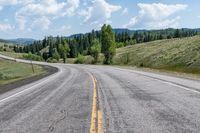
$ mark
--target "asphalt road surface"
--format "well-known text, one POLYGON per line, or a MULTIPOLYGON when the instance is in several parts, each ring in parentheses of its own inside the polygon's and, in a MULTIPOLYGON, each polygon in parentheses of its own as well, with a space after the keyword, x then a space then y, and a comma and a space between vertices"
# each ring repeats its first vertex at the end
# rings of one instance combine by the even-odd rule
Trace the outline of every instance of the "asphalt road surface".
MULTIPOLYGON (((121 133, 188 133, 192 132, 196 133, 200 132, 200 82, 192 80, 145 72, 140 71, 123 69, 107 66, 72 65, 56 64, 48 64, 59 69, 58 73, 56 73, 50 76, 40 80, 5 93, 0 95, 0 132, 7 133, 45 133, 49 132, 58 133, 86 133, 90 132, 121 133)), ((45 63, 33 62, 39 64, 47 64, 45 63)), ((20 62, 24 60, 16 60, 20 62)))

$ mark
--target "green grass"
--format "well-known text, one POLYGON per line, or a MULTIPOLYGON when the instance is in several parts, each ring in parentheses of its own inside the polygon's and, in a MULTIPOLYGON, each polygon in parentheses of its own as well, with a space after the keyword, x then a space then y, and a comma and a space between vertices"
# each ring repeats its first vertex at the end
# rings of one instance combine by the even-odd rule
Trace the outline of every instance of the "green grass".
POLYGON ((30 64, 27 64, 21 63, 10 61, 0 59, 0 85, 4 84, 8 84, 13 82, 27 78, 38 75, 46 74, 47 73, 46 70, 44 70, 41 66, 35 65, 34 66, 34 71, 35 71, 33 74, 32 67, 30 64))
POLYGON ((116 55, 113 60, 113 64, 116 65, 124 65, 131 66, 144 67, 156 69, 174 71, 179 72, 196 74, 200 74, 200 35, 192 37, 177 39, 163 40, 151 42, 147 43, 139 44, 118 49, 116 55))
POLYGON ((0 51, 0 54, 11 57, 16 58, 24 59, 23 55, 29 55, 25 53, 20 53, 10 52, 0 51))
POLYGON ((9 47, 10 45, 13 46, 13 45, 14 44, 10 43, 5 42, 7 43, 4 42, 0 42, 0 46, 4 46, 4 44, 8 45, 9 47))

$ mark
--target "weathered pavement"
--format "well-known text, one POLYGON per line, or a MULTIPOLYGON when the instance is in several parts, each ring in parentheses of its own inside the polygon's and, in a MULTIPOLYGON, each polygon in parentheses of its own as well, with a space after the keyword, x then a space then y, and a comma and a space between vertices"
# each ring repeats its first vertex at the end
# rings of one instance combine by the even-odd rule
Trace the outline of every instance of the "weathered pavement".
POLYGON ((86 133, 91 132, 92 121, 91 118, 96 117, 94 129, 101 133, 100 127, 105 133, 116 132, 122 133, 125 132, 151 133, 160 132, 164 133, 171 132, 200 132, 200 82, 173 77, 138 71, 122 69, 106 66, 72 65, 55 64, 52 66, 59 67, 59 72, 44 79, 40 80, 6 93, 0 95, 0 132, 19 133, 38 133, 55 132, 64 133, 69 132, 86 133), (94 96, 96 90, 96 98, 96 101, 94 96))

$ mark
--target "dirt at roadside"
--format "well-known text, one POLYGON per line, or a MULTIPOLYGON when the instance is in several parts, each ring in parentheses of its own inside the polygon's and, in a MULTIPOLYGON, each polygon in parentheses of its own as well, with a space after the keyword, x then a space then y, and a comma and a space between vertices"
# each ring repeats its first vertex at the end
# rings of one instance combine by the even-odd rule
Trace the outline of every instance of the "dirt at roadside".
POLYGON ((47 74, 40 75, 31 77, 26 79, 21 80, 11 83, 4 85, 0 85, 0 94, 7 92, 14 89, 30 83, 36 81, 45 77, 53 74, 57 72, 58 70, 57 68, 48 66, 42 66, 47 72, 47 74))

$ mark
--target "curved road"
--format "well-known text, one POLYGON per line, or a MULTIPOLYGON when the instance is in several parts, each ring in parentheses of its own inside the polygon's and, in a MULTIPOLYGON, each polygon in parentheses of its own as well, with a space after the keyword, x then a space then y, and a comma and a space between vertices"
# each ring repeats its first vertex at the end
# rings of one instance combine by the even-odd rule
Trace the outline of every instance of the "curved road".
MULTIPOLYGON (((177 132, 175 133, 191 132, 198 133, 200 130, 200 82, 191 80, 174 77, 146 72, 131 70, 117 68, 106 66, 74 65, 54 64, 47 64, 59 68, 59 72, 43 79, 21 87, 0 95, 0 132, 11 133, 45 133, 49 132, 58 133, 56 132, 63 133, 73 132, 77 133, 100 132, 104 132, 108 133, 112 132, 125 133, 131 132, 142 133, 161 133, 177 132), (93 124, 95 130, 90 130, 93 124)), ((34 63, 47 65, 46 63, 34 62, 34 63)), ((0 56, 2 58, 6 58, 8 57, 0 56)), ((16 60, 18 61, 25 62, 22 60, 16 60)))

